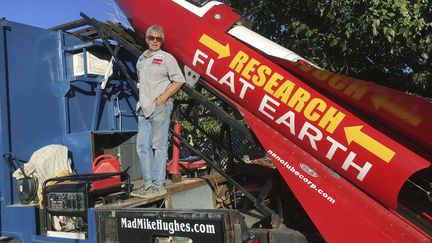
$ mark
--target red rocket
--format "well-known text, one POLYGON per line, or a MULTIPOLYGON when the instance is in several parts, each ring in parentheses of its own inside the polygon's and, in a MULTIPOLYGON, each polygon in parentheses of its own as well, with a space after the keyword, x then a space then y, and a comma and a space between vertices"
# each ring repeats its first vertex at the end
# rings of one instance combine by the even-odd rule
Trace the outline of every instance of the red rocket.
MULTIPOLYGON (((255 33, 243 25, 240 16, 227 5, 214 1, 160 0, 117 0, 136 32, 143 33, 151 25, 158 24, 164 28, 166 35, 164 49, 173 54, 177 60, 195 71, 215 90, 232 102, 242 114, 284 179, 324 238, 330 242, 428 242, 432 239, 430 235, 400 214, 400 204, 401 190, 412 176, 426 171, 430 167, 432 146, 432 104, 429 100, 323 70, 310 63, 291 51, 255 33)), ((430 217, 428 213, 420 210, 417 214, 430 226, 430 217)))

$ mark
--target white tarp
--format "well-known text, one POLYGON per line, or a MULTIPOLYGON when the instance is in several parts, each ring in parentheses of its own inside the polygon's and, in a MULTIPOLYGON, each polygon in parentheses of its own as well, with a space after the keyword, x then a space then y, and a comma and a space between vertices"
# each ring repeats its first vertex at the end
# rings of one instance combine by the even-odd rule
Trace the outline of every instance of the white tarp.
MULTIPOLYGON (((62 145, 53 144, 41 148, 33 153, 29 161, 24 166, 24 172, 29 176, 37 177, 39 184, 39 188, 41 188, 44 181, 50 178, 57 177, 60 173, 64 174, 65 172, 72 173, 69 157, 68 159, 68 148, 62 145)), ((24 178, 24 176, 19 168, 12 174, 17 180, 24 178)))

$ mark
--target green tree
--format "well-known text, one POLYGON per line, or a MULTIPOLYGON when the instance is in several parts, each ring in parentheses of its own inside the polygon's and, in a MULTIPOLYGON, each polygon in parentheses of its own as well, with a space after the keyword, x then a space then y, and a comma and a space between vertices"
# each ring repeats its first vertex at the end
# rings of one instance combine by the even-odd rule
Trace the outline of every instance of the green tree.
POLYGON ((432 38, 432 3, 428 0, 346 0, 342 1, 320 0, 226 0, 225 2, 234 8, 242 15, 249 18, 254 24, 253 30, 295 52, 325 69, 397 89, 422 95, 432 97, 432 66, 431 62, 432 38))

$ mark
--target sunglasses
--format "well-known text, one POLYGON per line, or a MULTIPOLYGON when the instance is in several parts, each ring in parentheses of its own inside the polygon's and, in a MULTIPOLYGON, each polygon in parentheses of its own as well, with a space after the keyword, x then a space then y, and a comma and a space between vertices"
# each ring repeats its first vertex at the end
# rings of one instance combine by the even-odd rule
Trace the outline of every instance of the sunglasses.
POLYGON ((162 42, 163 40, 163 38, 161 37, 156 37, 151 35, 146 38, 150 41, 152 41, 156 40, 158 42, 162 42))

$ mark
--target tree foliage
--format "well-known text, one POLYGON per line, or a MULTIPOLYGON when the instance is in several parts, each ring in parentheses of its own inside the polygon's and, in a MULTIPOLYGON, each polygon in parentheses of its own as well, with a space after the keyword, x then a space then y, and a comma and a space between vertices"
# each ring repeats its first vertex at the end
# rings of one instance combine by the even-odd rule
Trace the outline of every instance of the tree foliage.
POLYGON ((428 0, 347 0, 343 1, 321 0, 226 0, 225 2, 234 8, 242 15, 249 18, 253 22, 255 31, 265 36, 295 52, 325 69, 401 90, 419 94, 425 96, 432 97, 432 71, 431 67, 432 33, 432 3, 428 0))

